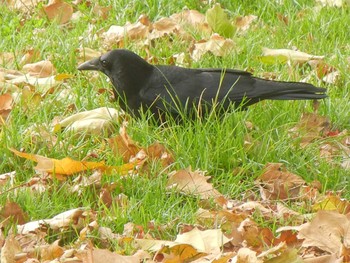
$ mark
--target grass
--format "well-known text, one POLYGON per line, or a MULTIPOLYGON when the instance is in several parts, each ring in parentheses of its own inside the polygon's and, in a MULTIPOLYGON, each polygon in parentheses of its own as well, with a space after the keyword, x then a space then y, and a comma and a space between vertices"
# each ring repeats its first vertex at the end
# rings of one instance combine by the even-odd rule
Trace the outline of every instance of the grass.
MULTIPOLYGON (((80 45, 98 49, 101 42, 88 37, 88 22, 95 20, 93 32, 103 29, 108 29, 110 25, 122 25, 127 21, 134 22, 143 12, 153 20, 179 12, 185 7, 205 12, 210 6, 200 1, 133 1, 99 1, 101 5, 112 5, 108 19, 96 18, 89 8, 81 4, 78 8, 83 14, 82 18, 65 28, 49 21, 41 14, 41 6, 37 7, 33 15, 29 16, 2 5, 0 35, 4 36, 0 44, 0 50, 18 54, 15 63, 2 66, 12 69, 19 69, 20 52, 31 47, 40 51, 41 59, 50 58, 60 73, 76 74, 69 84, 74 95, 70 100, 59 101, 56 93, 46 97, 40 107, 29 111, 23 110, 19 103, 12 112, 10 122, 0 130, 0 173, 17 170, 15 184, 19 185, 35 175, 32 162, 15 157, 7 148, 11 147, 54 158, 69 157, 82 160, 89 152, 99 152, 101 158, 110 163, 121 163, 110 152, 101 148, 105 136, 82 138, 63 133, 58 136, 58 141, 51 150, 44 140, 34 140, 26 130, 34 124, 49 124, 55 116, 70 115, 66 108, 73 104, 77 112, 102 106, 117 107, 105 94, 98 95, 97 88, 111 88, 104 75, 93 81, 76 71, 77 61, 75 51, 80 45)), ((259 176, 264 165, 269 162, 283 162, 290 171, 301 176, 307 181, 319 180, 323 186, 323 191, 349 189, 349 172, 319 157, 318 143, 311 144, 305 150, 298 147, 298 140, 289 136, 288 130, 295 126, 304 111, 312 111, 311 102, 299 101, 295 102, 265 101, 243 112, 230 112, 221 119, 186 121, 181 125, 174 123, 163 129, 148 122, 146 118, 131 121, 128 131, 131 137, 142 145, 147 145, 157 140, 171 148, 177 158, 174 168, 180 169, 190 166, 194 169, 207 170, 216 188, 230 198, 241 199, 244 193, 250 190, 256 191, 253 181, 259 176), (248 133, 253 139, 253 146, 247 147, 244 143, 248 133), (246 120, 254 124, 253 131, 248 130, 245 125, 246 120)), ((258 77, 265 72, 276 72, 278 79, 299 81, 311 70, 307 67, 291 68, 284 64, 266 65, 259 61, 262 47, 277 48, 290 48, 294 46, 303 51, 317 55, 326 55, 326 62, 338 69, 342 75, 338 85, 326 85, 315 79, 311 80, 314 84, 328 87, 330 98, 320 104, 320 113, 329 116, 335 128, 342 130, 350 128, 349 115, 349 60, 350 55, 349 36, 350 13, 349 8, 330 8, 316 9, 314 1, 286 1, 282 6, 275 1, 221 1, 223 7, 228 9, 231 17, 253 14, 259 17, 258 26, 248 31, 246 35, 234 37, 239 48, 236 54, 223 58, 208 55, 198 62, 194 63, 193 67, 228 67, 253 70, 258 77), (277 19, 278 12, 290 19, 287 25, 277 19)), ((97 211, 100 225, 111 227, 116 232, 121 233, 124 225, 129 222, 146 226, 149 221, 154 220, 159 224, 165 224, 173 220, 188 223, 195 223, 195 213, 199 207, 197 198, 187 197, 174 192, 165 193, 166 173, 161 173, 156 165, 152 168, 150 177, 120 179, 118 175, 104 178, 105 183, 117 182, 119 187, 113 194, 124 194, 130 199, 126 210, 117 206, 107 210, 101 203, 94 188, 84 190, 81 195, 73 195, 68 191, 73 178, 64 183, 54 181, 48 190, 40 194, 33 195, 26 191, 11 191, 0 196, 2 205, 7 199, 17 201, 29 215, 30 220, 49 218, 68 209, 81 206, 93 208, 97 211)), ((171 45, 160 42, 150 47, 151 53, 165 60, 173 54, 187 51, 189 47, 183 46, 175 39, 171 45)), ((175 225, 162 235, 163 238, 175 237, 177 230, 175 225)), ((139 50, 130 42, 125 46, 144 56, 145 51, 139 50)), ((345 197, 350 199, 350 191, 344 191, 345 197)))

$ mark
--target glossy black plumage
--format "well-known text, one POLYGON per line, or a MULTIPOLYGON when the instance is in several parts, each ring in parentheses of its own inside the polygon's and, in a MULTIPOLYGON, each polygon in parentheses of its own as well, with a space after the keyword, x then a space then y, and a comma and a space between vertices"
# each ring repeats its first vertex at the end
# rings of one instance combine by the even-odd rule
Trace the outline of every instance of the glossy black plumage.
POLYGON ((231 69, 191 69, 174 66, 156 65, 151 65, 133 52, 122 49, 118 49, 109 52, 98 58, 85 62, 78 67, 79 70, 99 70, 109 77, 114 87, 114 92, 123 109, 137 116, 140 109, 149 110, 157 115, 167 112, 174 116, 178 116, 180 111, 187 113, 196 110, 203 113, 210 111, 213 105, 219 105, 220 109, 226 110, 230 104, 244 108, 265 99, 278 100, 298 100, 321 99, 327 97, 326 90, 306 83, 271 81, 253 77, 249 72, 231 69))

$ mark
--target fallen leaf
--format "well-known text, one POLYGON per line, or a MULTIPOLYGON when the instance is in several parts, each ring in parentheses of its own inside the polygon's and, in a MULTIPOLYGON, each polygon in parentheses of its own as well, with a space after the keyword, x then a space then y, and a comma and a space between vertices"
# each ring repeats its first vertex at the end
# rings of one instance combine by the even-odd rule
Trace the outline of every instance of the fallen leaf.
POLYGON ((240 248, 237 253, 237 255, 232 259, 236 260, 233 262, 246 263, 263 263, 263 260, 257 258, 257 252, 252 250, 249 248, 240 248))
POLYGON ((111 9, 112 9, 112 6, 101 6, 97 3, 94 4, 92 11, 96 17, 98 17, 103 20, 105 20, 107 19, 111 9))
POLYGON ((316 139, 322 138, 324 136, 330 131, 330 122, 328 117, 319 115, 316 113, 303 113, 299 122, 295 127, 289 130, 291 132, 292 136, 301 140, 301 146, 303 147, 307 145, 316 139))
POLYGON ((19 205, 15 202, 11 202, 7 201, 4 205, 0 212, 0 219, 3 220, 10 218, 11 222, 14 222, 18 224, 23 224, 27 221, 28 217, 28 216, 19 205))
POLYGON ((174 242, 181 244, 189 244, 196 248, 199 251, 207 253, 217 253, 221 251, 222 246, 230 241, 230 239, 226 238, 221 229, 211 229, 202 231, 197 228, 195 228, 188 232, 178 235, 174 242))
POLYGON ((39 78, 43 78, 51 76, 55 74, 56 70, 52 63, 51 62, 47 60, 43 60, 35 63, 29 64, 24 65, 22 69, 25 72, 32 76, 38 77, 39 78))
POLYGON ((22 0, 20 1, 5 1, 10 3, 6 3, 9 4, 10 8, 17 9, 23 12, 29 12, 33 10, 38 4, 38 3, 42 1, 43 0, 22 0))
POLYGON ((304 52, 292 50, 290 49, 271 49, 264 47, 263 49, 262 47, 263 53, 263 54, 260 58, 262 62, 267 64, 280 63, 284 63, 288 61, 291 61, 299 63, 304 63, 309 61, 310 60, 322 60, 325 56, 321 56, 311 55, 304 52))
MULTIPOLYGON (((6 120, 12 109, 13 99, 11 95, 7 93, 0 95, 0 119, 5 120, 6 120)), ((0 121, 0 125, 4 122, 0 121)))
POLYGON ((344 5, 344 1, 342 0, 317 0, 315 1, 319 3, 323 6, 337 7, 339 8, 343 6, 344 5))
POLYGON ((19 243, 15 238, 14 236, 10 235, 5 239, 5 243, 1 249, 0 261, 3 263, 14 263, 16 262, 15 257, 16 254, 22 251, 22 250, 19 243))
POLYGON ((82 61, 80 62, 84 62, 95 58, 101 56, 102 53, 98 51, 94 50, 90 48, 84 47, 82 47, 77 49, 78 53, 78 58, 82 61))
POLYGON ((219 3, 215 3, 213 7, 207 10, 206 14, 206 18, 207 22, 214 32, 225 37, 229 38, 233 36, 235 32, 235 28, 230 20, 229 20, 227 15, 224 10, 219 3))
POLYGON ((5 66, 9 64, 13 64, 15 60, 15 58, 16 58, 14 53, 10 52, 0 52, 0 64, 4 66, 5 66))
POLYGON ((183 234, 178 235, 175 241, 156 240, 142 239, 135 239, 138 245, 140 245, 142 249, 147 250, 154 251, 152 252, 162 251, 162 248, 166 246, 170 248, 180 245, 186 244, 191 246, 199 252, 204 253, 218 253, 224 244, 230 241, 230 239, 226 238, 220 229, 214 229, 206 230, 202 231, 197 228, 195 228, 190 231, 183 234))
POLYGON ((114 138, 109 138, 109 143, 115 154, 122 156, 124 162, 129 162, 132 157, 136 156, 136 155, 142 148, 137 145, 128 135, 126 131, 126 126, 127 125, 123 124, 120 129, 119 135, 114 138))
POLYGON ((200 252, 192 246, 187 244, 180 244, 171 247, 165 246, 157 252, 157 255, 161 255, 164 257, 164 261, 167 262, 193 262, 197 259, 199 259, 208 254, 201 252, 200 252))
POLYGON ((258 17, 254 15, 249 15, 247 16, 241 17, 237 17, 235 23, 235 24, 238 30, 242 32, 247 31, 250 27, 253 21, 257 19, 258 17))
POLYGON ((150 159, 156 160, 160 160, 162 164, 163 167, 167 167, 173 163, 174 161, 174 159, 172 153, 167 150, 165 146, 157 142, 147 147, 146 152, 150 159))
POLYGON ((197 30, 198 32, 205 33, 209 33, 212 31, 211 30, 207 22, 206 23, 206 18, 203 14, 196 10, 183 10, 182 12, 171 15, 170 18, 174 20, 176 23, 181 25, 185 29, 189 27, 190 28, 197 30))
POLYGON ((36 249, 38 250, 36 251, 40 253, 40 259, 43 261, 49 261, 57 259, 61 257, 64 253, 64 249, 60 246, 59 245, 59 240, 56 240, 51 244, 47 246, 36 249))
POLYGON ((44 10, 49 20, 55 20, 60 24, 64 24, 70 21, 71 18, 73 14, 73 7, 69 4, 65 2, 62 0, 51 0, 48 5, 44 6, 44 10))
POLYGON ((192 57, 194 61, 199 61, 203 55, 207 53, 207 52, 211 52, 214 55, 220 57, 224 57, 229 55, 234 50, 236 46, 233 40, 229 39, 227 39, 217 34, 213 34, 210 38, 209 40, 203 40, 198 42, 194 44, 194 48, 192 53, 192 57))
POLYGON ((221 197, 223 195, 214 188, 212 184, 207 182, 210 176, 204 176, 205 172, 198 170, 192 172, 190 167, 179 171, 175 171, 169 174, 167 185, 167 189, 174 189, 185 194, 194 195, 198 196, 202 199, 215 198, 221 197))
POLYGON ((330 194, 328 194, 328 195, 324 197, 319 201, 313 205, 313 210, 316 211, 322 210, 333 211, 337 211, 342 214, 348 214, 350 211, 350 203, 347 199, 342 199, 338 196, 330 194))
POLYGON ((256 179, 256 182, 259 184, 262 197, 265 200, 284 200, 288 199, 301 198, 300 193, 301 187, 307 183, 299 176, 287 171, 283 165, 279 163, 270 163, 265 166, 263 174, 256 179))
POLYGON ((106 169, 104 162, 94 162, 76 161, 67 157, 63 159, 59 160, 46 157, 39 155, 20 152, 14 149, 9 149, 18 156, 34 161, 38 163, 35 169, 39 171, 61 175, 71 175, 80 172, 88 170, 99 169, 106 169))
POLYGON ((315 217, 309 222, 300 226, 299 232, 297 237, 300 239, 303 239, 302 247, 310 247, 314 246, 322 250, 332 254, 336 254, 339 258, 341 255, 341 251, 343 246, 349 248, 350 240, 350 224, 349 217, 340 213, 336 211, 325 211, 321 210, 317 212, 315 217))
POLYGON ((123 26, 116 26, 114 25, 109 28, 108 31, 102 34, 105 44, 108 46, 114 45, 119 43, 120 42, 124 41, 124 38, 131 40, 146 39, 148 35, 150 28, 150 24, 149 19, 145 15, 141 15, 136 23, 131 24, 130 22, 127 23, 123 26))
POLYGON ((16 171, 12 171, 12 172, 5 173, 0 175, 0 187, 4 186, 6 184, 10 181, 11 185, 13 184, 15 176, 16 176, 16 171))
POLYGON ((77 262, 96 263, 117 263, 115 262, 125 263, 148 262, 152 257, 146 252, 141 250, 137 251, 134 255, 130 256, 128 256, 120 255, 114 252, 112 252, 106 249, 93 248, 89 248, 82 251, 81 250, 78 254, 79 261, 77 262))
POLYGON ((104 132, 110 132, 113 126, 113 122, 120 122, 120 119, 124 117, 124 112, 117 110, 113 108, 102 107, 93 110, 80 112, 70 116, 62 120, 54 126, 54 131, 57 131, 64 127, 66 132, 82 133, 87 134, 100 134, 104 132))
POLYGON ((17 231, 23 235, 36 232, 44 226, 49 226, 53 230, 63 230, 68 228, 73 227, 77 229, 80 229, 84 227, 86 223, 85 221, 88 219, 92 221, 94 220, 94 216, 92 212, 85 208, 76 208, 63 212, 49 219, 44 219, 36 221, 32 221, 22 225, 17 225, 17 231))

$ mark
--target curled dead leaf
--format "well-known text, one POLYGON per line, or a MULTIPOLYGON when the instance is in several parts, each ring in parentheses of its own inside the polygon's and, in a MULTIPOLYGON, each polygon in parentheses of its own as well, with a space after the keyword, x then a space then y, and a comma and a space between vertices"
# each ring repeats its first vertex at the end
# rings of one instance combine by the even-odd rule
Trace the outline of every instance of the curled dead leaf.
POLYGON ((13 99, 11 95, 7 93, 0 95, 0 119, 1 117, 2 121, 0 121, 0 126, 3 122, 4 119, 5 121, 6 120, 12 109, 13 99))
POLYGON ((120 122, 121 118, 124 116, 124 112, 117 110, 113 108, 102 107, 93 110, 80 112, 70 116, 62 120, 54 127, 54 131, 57 131, 63 128, 67 131, 76 133, 93 134, 100 134, 104 132, 110 132, 113 126, 113 122, 120 122))
POLYGON ((209 40, 203 40, 194 44, 194 48, 192 53, 192 57, 194 61, 199 61, 203 55, 207 53, 208 52, 210 52, 214 55, 220 57, 228 56, 234 50, 236 46, 233 40, 225 38, 217 34, 213 34, 210 38, 209 40))
POLYGON ((298 238, 303 240, 302 247, 311 247, 313 246, 332 254, 336 254, 338 258, 341 257, 342 249, 343 246, 347 248, 350 243, 350 237, 349 233, 350 229, 350 222, 349 217, 340 213, 336 211, 327 211, 321 210, 316 213, 314 218, 309 222, 300 226, 299 229, 298 238))
POLYGON ((242 32, 247 31, 250 27, 253 21, 255 21, 258 17, 254 15, 249 15, 247 16, 241 17, 237 17, 235 23, 236 26, 238 30, 242 32))
POLYGON ((263 174, 257 178, 256 182, 259 184, 261 195, 264 200, 276 200, 280 199, 283 200, 297 198, 301 198, 300 191, 303 185, 306 185, 306 182, 299 176, 287 171, 283 165, 279 163, 270 163, 265 166, 263 174))
POLYGON ((222 196, 222 194, 215 189, 212 184, 207 182, 210 176, 204 176, 205 172, 198 170, 192 172, 190 166, 189 168, 173 172, 169 174, 167 185, 167 189, 174 189, 185 194, 194 195, 198 196, 203 199, 214 198, 214 199, 222 196))
POLYGON ((56 70, 54 66, 51 61, 45 60, 34 63, 24 65, 22 69, 23 69, 23 71, 31 75, 39 78, 43 78, 51 76, 55 74, 56 70))
POLYGON ((211 33, 211 29, 206 21, 205 15, 196 10, 183 10, 182 12, 171 15, 170 18, 174 20, 177 24, 179 24, 184 28, 190 27, 195 29, 199 32, 207 33, 211 33))
POLYGON ((71 18, 73 14, 73 7, 69 4, 62 0, 51 0, 48 5, 44 6, 44 10, 49 20, 55 20, 60 24, 64 24, 70 21, 71 18))

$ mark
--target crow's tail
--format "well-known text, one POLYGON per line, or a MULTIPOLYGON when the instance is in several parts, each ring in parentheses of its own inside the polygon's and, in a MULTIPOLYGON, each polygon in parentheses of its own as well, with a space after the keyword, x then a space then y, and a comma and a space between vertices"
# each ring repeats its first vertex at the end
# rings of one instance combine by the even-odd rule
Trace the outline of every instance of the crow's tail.
POLYGON ((258 84, 261 93, 261 97, 265 99, 278 100, 303 100, 322 99, 327 97, 325 88, 316 87, 311 84, 298 82, 275 82, 264 80, 260 80, 262 81, 258 84))

